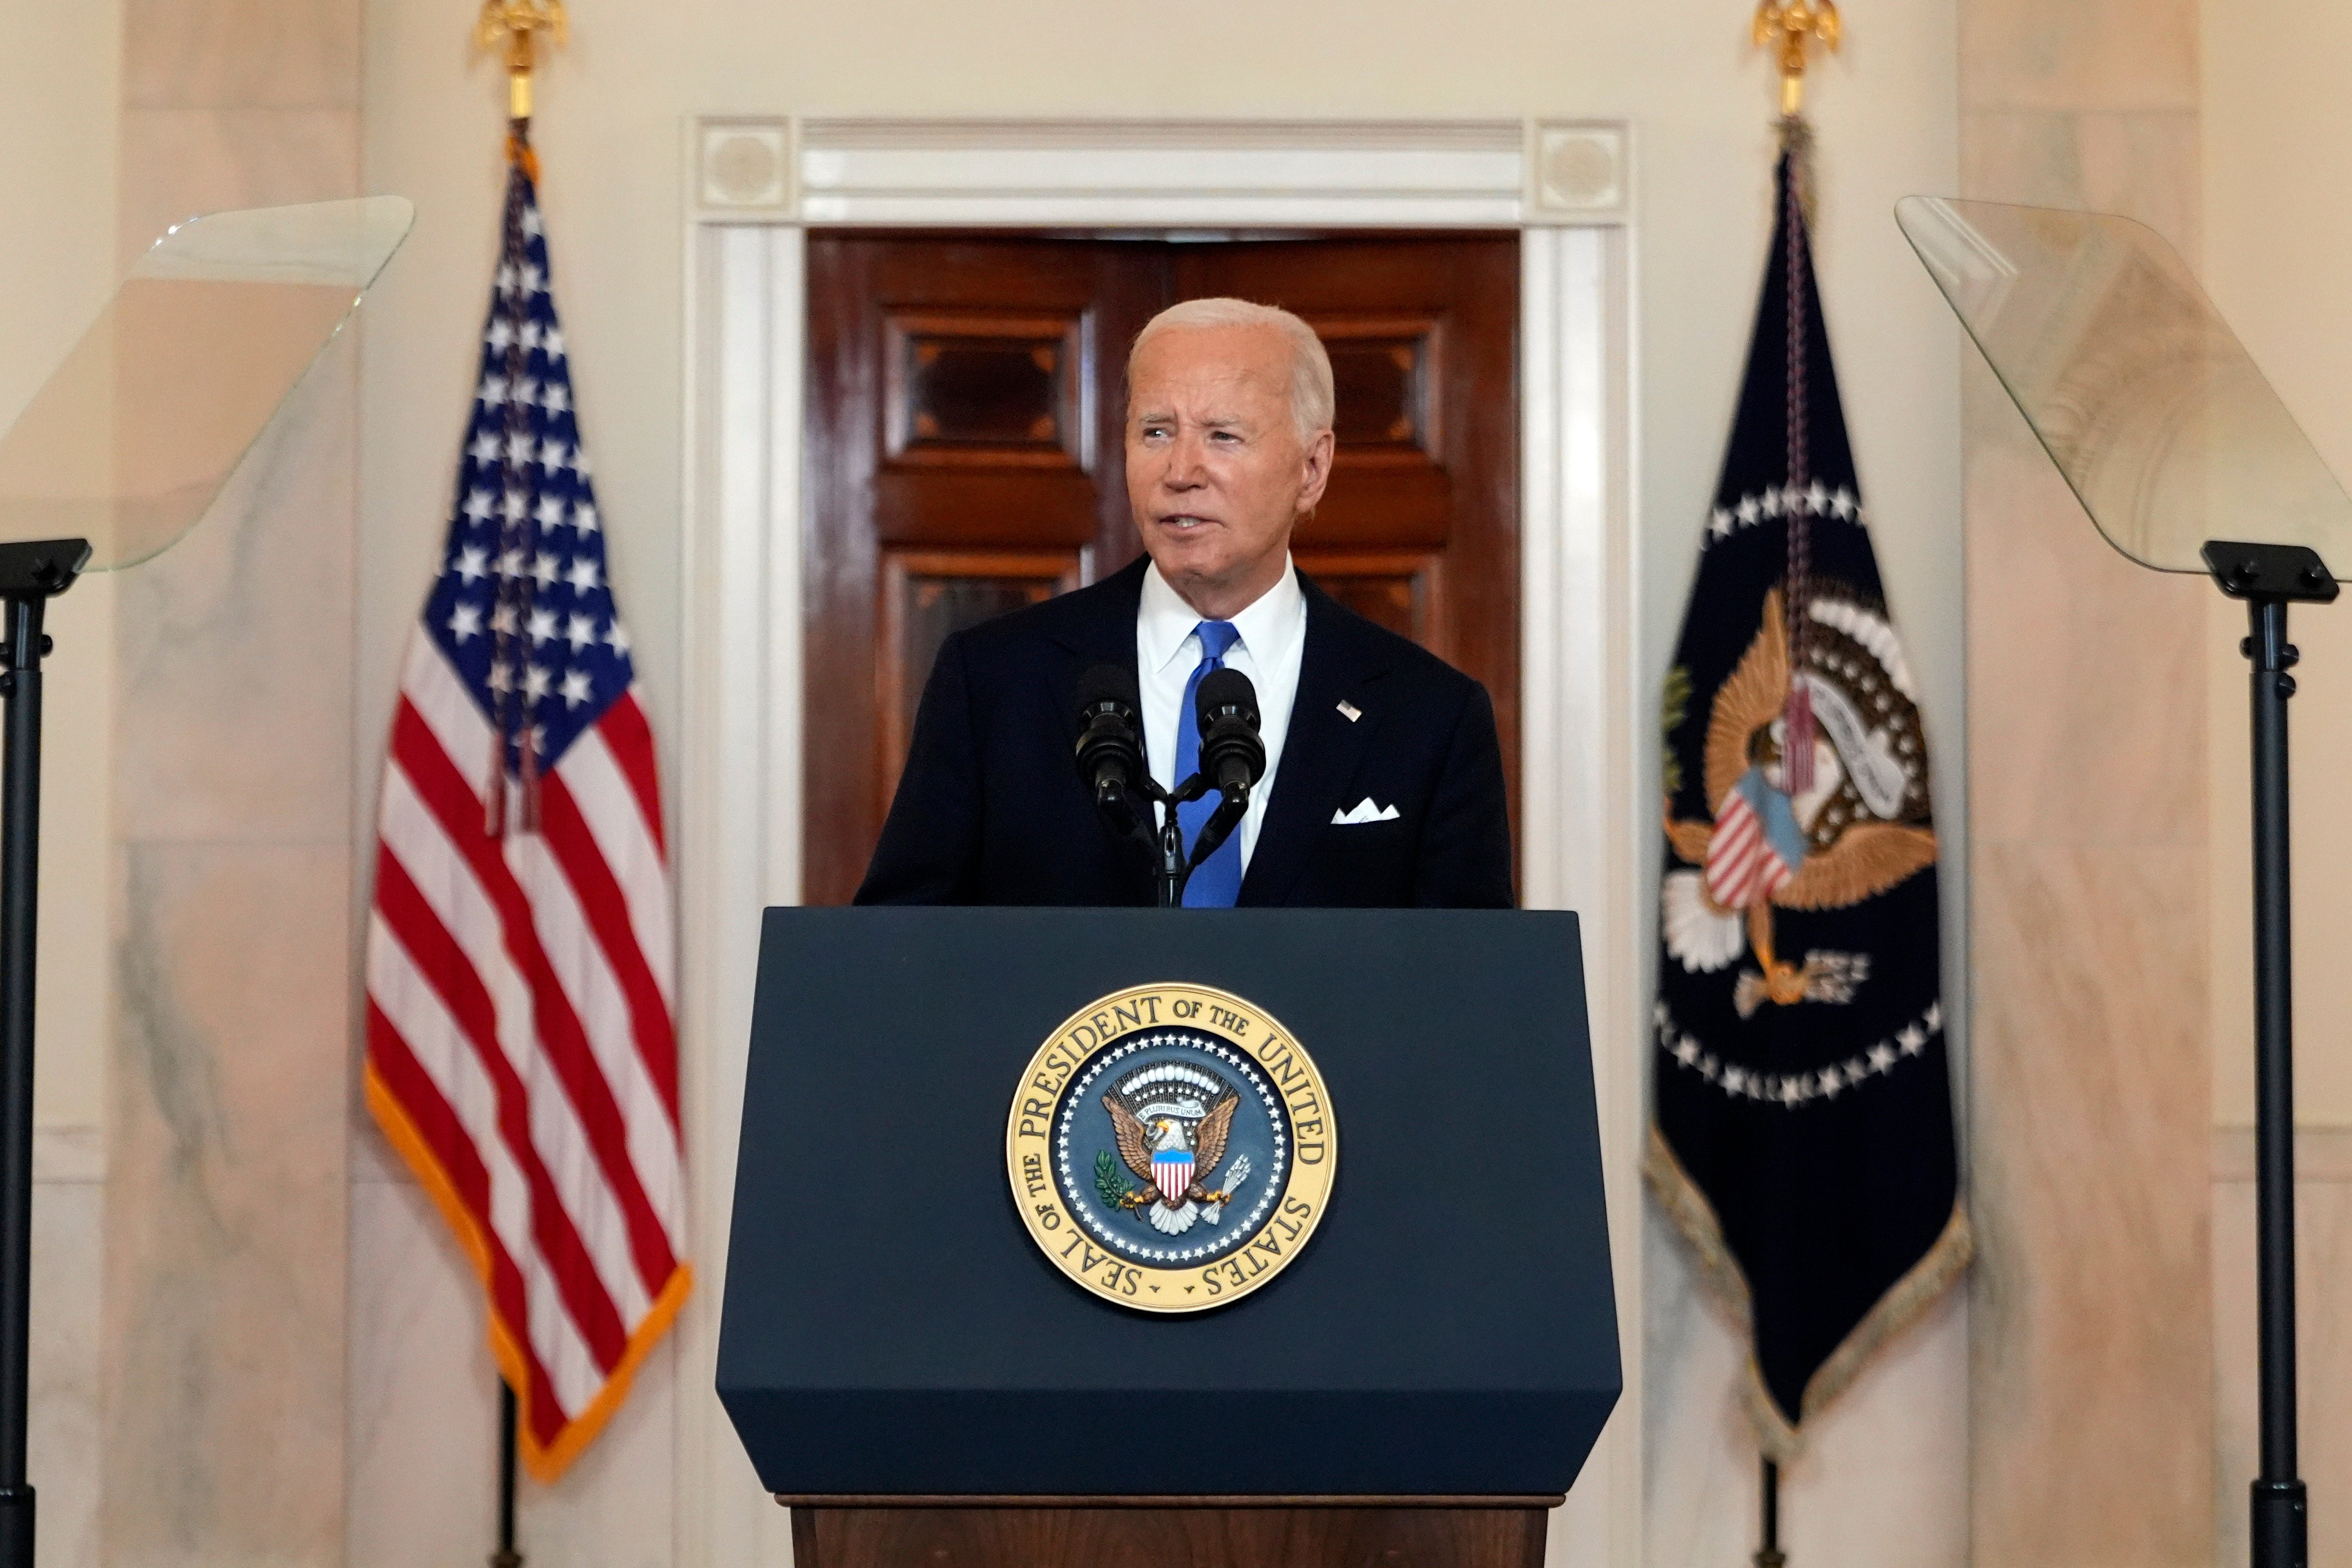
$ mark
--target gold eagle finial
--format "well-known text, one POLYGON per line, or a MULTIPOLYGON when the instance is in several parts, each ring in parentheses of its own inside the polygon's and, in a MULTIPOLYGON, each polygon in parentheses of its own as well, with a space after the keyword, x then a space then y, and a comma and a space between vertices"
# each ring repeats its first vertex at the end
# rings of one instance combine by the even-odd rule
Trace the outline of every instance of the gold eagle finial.
POLYGON ((485 0, 474 31, 477 46, 491 49, 504 43, 510 82, 510 119, 528 120, 531 112, 530 79, 534 65, 535 35, 546 32, 552 42, 561 45, 568 39, 568 19, 562 0, 485 0))
POLYGON ((1818 37, 1832 54, 1838 50, 1842 26, 1834 0, 1763 0, 1754 16, 1752 39, 1759 47, 1779 44, 1782 87, 1781 104, 1783 116, 1793 117, 1801 112, 1809 39, 1818 37))

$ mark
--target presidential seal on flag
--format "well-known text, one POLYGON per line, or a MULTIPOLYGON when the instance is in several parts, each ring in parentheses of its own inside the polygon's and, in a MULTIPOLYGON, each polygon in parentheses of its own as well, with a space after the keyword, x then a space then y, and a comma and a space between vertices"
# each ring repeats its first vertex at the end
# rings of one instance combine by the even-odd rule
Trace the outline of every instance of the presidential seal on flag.
POLYGON ((1260 1288, 1298 1257, 1320 1220, 1335 1171, 1338 1133, 1321 1077, 1307 1052, 1272 1016, 1234 995, 1203 987, 1169 984, 1104 996, 1066 1019, 1035 1054, 1015 1096, 1007 1135, 1008 1175, 1029 1232, 1048 1258, 1069 1278, 1120 1304, 1149 1311, 1182 1313, 1226 1304, 1260 1288))

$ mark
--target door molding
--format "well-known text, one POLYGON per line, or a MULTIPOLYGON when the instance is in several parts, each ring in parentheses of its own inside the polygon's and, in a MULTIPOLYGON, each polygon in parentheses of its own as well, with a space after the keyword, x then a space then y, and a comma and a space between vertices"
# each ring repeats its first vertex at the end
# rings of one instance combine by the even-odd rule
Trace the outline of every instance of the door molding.
POLYGON ((801 451, 806 232, 836 226, 1075 230, 1214 239, 1346 229, 1516 228, 1520 231, 1521 889, 1528 907, 1580 910, 1626 1393, 1551 1533, 1560 1562, 1642 1560, 1641 1156, 1646 1124, 1639 950, 1649 925, 1637 872, 1653 818, 1641 808, 1637 764, 1654 714, 1639 680, 1631 131, 1615 121, 1013 121, 738 117, 689 121, 681 149, 686 198, 681 576, 685 713, 678 760, 681 1034, 698 1289, 679 1325, 675 1494, 681 1563, 789 1562, 785 1513, 760 1492, 711 1388, 761 908, 798 901, 801 834, 801 451))

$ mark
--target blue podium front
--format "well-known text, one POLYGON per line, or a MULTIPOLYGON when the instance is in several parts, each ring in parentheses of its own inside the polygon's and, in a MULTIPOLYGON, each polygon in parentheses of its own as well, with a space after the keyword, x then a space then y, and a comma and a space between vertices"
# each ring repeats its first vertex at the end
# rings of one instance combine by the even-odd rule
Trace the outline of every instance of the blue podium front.
POLYGON ((765 917, 723 1308, 718 1390, 767 1489, 794 1497, 1536 1497, 1569 1489, 1622 1386, 1576 917, 1522 911, 777 909, 765 917), (1288 1055, 1312 1058, 1313 1092, 1288 1055))

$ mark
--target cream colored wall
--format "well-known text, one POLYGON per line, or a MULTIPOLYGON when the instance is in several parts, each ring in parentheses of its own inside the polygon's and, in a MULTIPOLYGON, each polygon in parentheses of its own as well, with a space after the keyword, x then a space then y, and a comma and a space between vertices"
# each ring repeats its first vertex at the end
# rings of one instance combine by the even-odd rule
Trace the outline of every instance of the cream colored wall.
MULTIPOLYGON (((2343 89, 2352 71, 2352 12, 2336 0, 2204 0, 2202 14, 2205 228, 2201 273, 2212 299, 2340 479, 2352 485, 2352 106, 2343 89)), ((2352 599, 2290 614, 2291 637, 2303 653, 2291 714, 2298 1121, 2305 1126, 2352 1126, 2352 816, 2343 807, 2352 775, 2352 599)), ((2236 647, 2246 627, 2243 609, 2214 594, 2208 607, 2212 900, 2214 1100, 2217 1124, 2243 1127, 2253 1121, 2247 668, 2236 647)), ((2340 576, 2352 573, 2349 560, 2328 563, 2340 576)))
MULTIPOLYGON (((104 301, 117 276, 115 197, 121 9, 119 0, 93 0, 89 4, 12 6, 0 12, 0 429, 13 419, 104 301)), ((96 1128, 102 1121, 110 984, 108 817, 111 723, 113 584, 103 576, 88 579, 55 604, 48 623, 58 648, 47 668, 36 1116, 43 1127, 96 1128)))
MULTIPOLYGON (((1567 5, 1526 0, 1294 0, 1231 16, 1080 0, 1013 0, 982 8, 903 0, 845 6, 802 0, 684 0, 660 6, 572 4, 572 42, 541 73, 536 135, 560 305, 619 591, 667 773, 678 734, 684 128, 698 114, 1100 117, 1619 116, 1635 133, 1640 604, 1643 682, 1660 678, 1679 620, 1741 370, 1768 234, 1776 81, 1748 41, 1746 0, 1567 5)), ((1822 146, 1817 252, 1852 430, 1886 584, 1925 690, 1944 837, 1948 1016, 1964 1024, 1965 803, 1958 332, 1888 216, 1897 195, 1958 185, 1955 0, 1884 0, 1853 17, 1846 53, 1817 68, 1811 94, 1822 146)), ((362 147, 365 186, 416 200, 416 232, 363 312, 358 777, 372 795, 399 657, 440 547, 496 239, 504 80, 465 40, 468 8, 366 0, 362 147)), ((1787 1479, 1784 1523, 1813 1562, 1957 1565, 1967 1558, 1966 1308, 1957 1298, 1823 1420, 1814 1457, 1787 1479)), ((1653 1234, 1648 1332, 1661 1373, 1645 1392, 1648 1563, 1735 1561, 1752 1545, 1755 1468, 1735 1407, 1737 1353, 1696 1301, 1681 1258, 1653 1234)), ((697 1477, 670 1492, 658 1479, 672 1421, 698 1420, 707 1394, 658 1357, 577 1481, 526 1495, 528 1548, 585 1564, 659 1560, 707 1537, 697 1477)), ((354 1526, 352 1561, 404 1564, 472 1548, 478 1459, 447 1462, 449 1413, 486 1399, 487 1365, 420 1386, 415 1360, 387 1337, 383 1369, 356 1354, 354 1508, 454 1498, 459 1523, 433 1543, 416 1522, 354 1526)), ((436 1342, 479 1332, 461 1263, 418 1202, 380 1223, 361 1210, 359 1247, 401 1259, 403 1291, 430 1274, 436 1342)), ((686 1073, 699 1073, 689 1017, 686 1073)), ((1601 1042, 1633 1058, 1641 1042, 1601 1042)))
MULTIPOLYGON (((559 291, 619 584, 657 724, 676 717, 682 121, 699 113, 1067 116, 1407 116, 1559 114, 1623 116, 1636 127, 1642 294, 1643 480, 1648 663, 1664 663, 1718 461, 1766 237, 1773 91, 1768 63, 1746 43, 1746 12, 1708 0, 1625 6, 1311 0, 1251 12, 1245 43, 1193 14, 1076 0, 1029 0, 976 8, 901 0, 852 6, 691 0, 659 7, 574 6, 573 40, 541 74, 537 127, 559 291)), ((1896 0, 1856 19, 1846 54, 1819 69, 1812 97, 1823 150, 1820 248, 1852 422, 1893 596, 1925 679, 1951 824, 1957 825, 1960 702, 1955 343, 1939 305, 1886 214, 1899 194, 1952 188, 1957 174, 1951 0, 1896 0)), ((503 82, 488 59, 468 58, 464 17, 407 0, 372 0, 367 15, 364 154, 368 184, 417 200, 416 233, 369 307, 363 472, 363 711, 385 711, 397 651, 437 549, 494 241, 503 82)))

